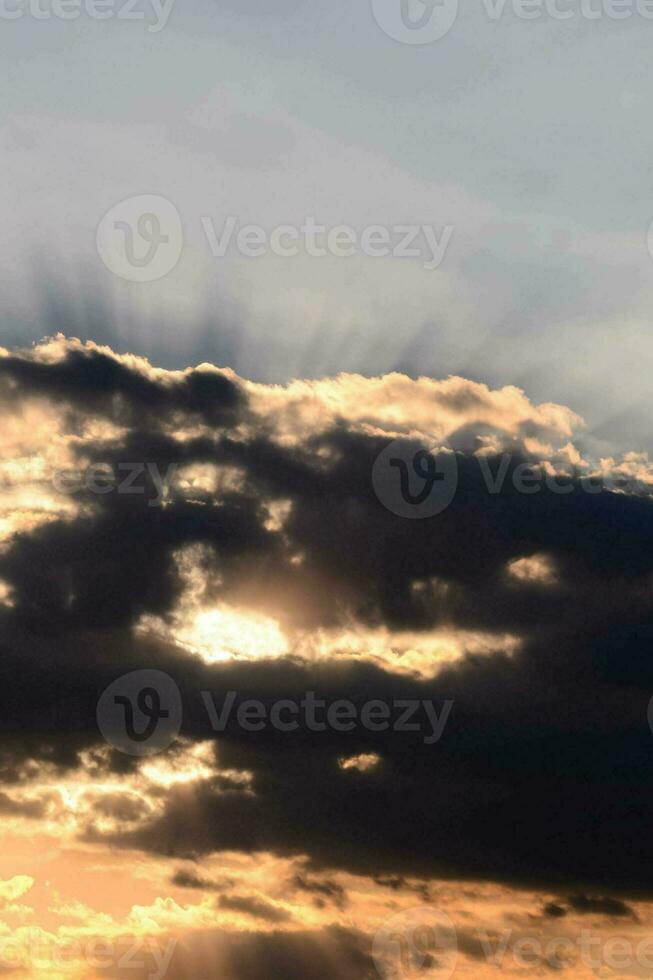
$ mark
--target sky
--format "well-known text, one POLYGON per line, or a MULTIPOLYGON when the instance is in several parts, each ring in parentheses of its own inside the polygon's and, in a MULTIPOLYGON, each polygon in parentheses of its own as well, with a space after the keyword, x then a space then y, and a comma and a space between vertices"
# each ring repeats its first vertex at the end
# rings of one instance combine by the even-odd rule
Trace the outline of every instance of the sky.
POLYGON ((653 479, 648 410, 653 248, 649 108, 653 4, 645 0, 360 0, 319 5, 293 0, 0 0, 0 205, 0 836, 0 975, 58 980, 198 980, 446 980, 499 977, 653 977, 650 817, 653 732, 653 479))
MULTIPOLYGON (((231 366, 249 379, 277 381, 355 370, 368 375, 394 370, 523 386, 534 398, 560 400, 581 414, 598 440, 648 449, 648 334, 653 266, 646 239, 652 218, 647 93, 651 88, 650 12, 642 0, 612 11, 611 0, 560 0, 527 20, 517 3, 463 2, 447 34, 432 43, 404 43, 390 36, 399 0, 317 3, 208 0, 163 8, 114 0, 110 18, 98 21, 81 6, 75 20, 35 19, 24 2, 21 17, 3 22, 1 79, 4 242, 2 304, 7 342, 22 344, 60 330, 148 356, 164 367, 185 367, 205 360, 231 366), (229 216, 270 229, 283 224, 300 225, 309 217, 330 227, 424 223, 453 230, 443 260, 429 272, 419 259, 372 256, 243 256, 234 247, 214 258, 201 222, 208 217, 219 231, 229 216), (167 276, 150 283, 131 283, 108 271, 95 250, 96 228, 107 211, 126 198, 160 194, 180 212, 185 238, 179 263, 167 276)), ((19 0, 4 0, 3 10, 13 11, 19 0)))

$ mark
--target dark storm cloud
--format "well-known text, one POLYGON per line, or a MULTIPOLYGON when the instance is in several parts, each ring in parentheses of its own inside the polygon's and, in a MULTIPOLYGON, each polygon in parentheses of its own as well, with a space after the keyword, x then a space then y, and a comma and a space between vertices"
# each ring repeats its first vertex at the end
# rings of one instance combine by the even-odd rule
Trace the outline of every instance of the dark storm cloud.
POLYGON ((177 887, 198 890, 220 891, 233 885, 233 880, 227 879, 217 882, 205 878, 191 870, 179 869, 171 879, 171 883, 177 887))
MULTIPOLYGON (((517 464, 532 457, 517 449, 501 494, 488 494, 475 457, 459 453, 459 485, 451 506, 432 520, 403 520, 384 509, 371 488, 371 466, 388 439, 353 431, 344 419, 327 431, 284 446, 273 440, 266 418, 256 424, 233 384, 213 375, 168 385, 149 380, 103 356, 36 365, 22 356, 0 366, 22 394, 35 394, 116 418, 196 416, 222 426, 231 411, 251 426, 247 440, 229 430, 192 439, 151 432, 139 421, 122 440, 84 446, 94 460, 140 459, 161 465, 207 462, 236 466, 242 473, 241 487, 214 497, 173 489, 165 507, 150 508, 145 497, 81 493, 85 514, 16 536, 0 559, 0 576, 12 589, 13 607, 0 613, 0 721, 7 778, 19 779, 20 762, 31 755, 64 767, 78 764, 78 751, 98 743, 95 706, 106 685, 125 672, 150 667, 168 671, 180 688, 184 706, 183 736, 195 740, 217 738, 220 767, 253 773, 252 793, 217 775, 195 786, 171 788, 164 813, 144 829, 114 836, 115 842, 186 859, 220 848, 308 856, 311 869, 342 868, 376 876, 391 888, 405 876, 478 876, 531 883, 650 891, 653 740, 645 715, 653 681, 653 504, 649 498, 603 491, 593 496, 572 481, 570 493, 517 494, 509 478, 517 464), (282 611, 295 626, 328 627, 345 623, 422 631, 441 625, 517 635, 522 645, 516 652, 466 656, 428 681, 343 657, 312 665, 297 656, 251 663, 203 664, 171 644, 134 634, 131 628, 145 612, 168 617, 182 593, 174 553, 188 544, 206 545, 203 573, 213 581, 213 597, 282 611), (210 729, 200 691, 232 691, 266 703, 312 691, 327 700, 424 699, 455 704, 440 742, 425 746, 421 732, 243 732, 232 719, 219 737, 210 729), (550 557, 557 574, 551 585, 510 579, 507 563, 542 553, 550 557), (280 534, 264 526, 270 500, 290 500, 292 507, 280 534), (375 751, 384 764, 367 772, 341 769, 338 759, 375 751)), ((236 950, 241 975, 255 978, 258 961, 249 947, 236 950)), ((297 977, 303 952, 282 947, 273 953, 297 977)), ((294 887, 342 901, 306 877, 294 887)), ((127 769, 135 763, 115 753, 110 764, 127 769)))
POLYGON ((562 918, 567 915, 567 911, 564 907, 557 903, 551 902, 544 907, 544 913, 547 917, 554 918, 562 918))
MULTIPOLYGON (((261 437, 249 443, 201 439, 180 445, 169 439, 154 439, 143 432, 131 434, 124 447, 95 447, 97 460, 149 459, 164 472, 171 463, 208 462, 241 467, 245 474, 243 490, 232 504, 255 521, 261 519, 259 504, 266 498, 291 500, 293 507, 284 529, 287 542, 306 557, 300 568, 288 563, 291 548, 276 544, 275 579, 265 587, 284 594, 286 605, 296 608, 307 625, 329 625, 343 606, 365 623, 383 622, 395 628, 426 628, 445 621, 477 628, 529 630, 569 618, 569 628, 575 628, 581 608, 589 609, 593 621, 609 620, 614 612, 620 617, 624 605, 647 612, 650 605, 644 576, 649 572, 653 534, 651 501, 607 492, 590 496, 576 482, 570 494, 560 495, 544 489, 536 496, 520 495, 511 484, 511 476, 527 457, 514 456, 500 494, 488 494, 475 458, 458 454, 459 488, 450 508, 431 521, 406 521, 386 511, 373 494, 370 478, 373 462, 386 442, 340 428, 288 449, 261 437), (559 569, 560 586, 544 591, 535 584, 507 582, 506 563, 539 552, 551 555, 559 569), (431 596, 428 587, 417 591, 414 585, 436 578, 448 582, 447 596, 431 596), (330 466, 318 465, 321 453, 337 457, 330 466)), ((109 508, 108 521, 113 522, 115 508, 133 514, 133 502, 106 497, 97 505, 109 508)), ((194 522, 206 522, 206 540, 210 540, 209 522, 217 520, 213 507, 207 516, 195 514, 194 522)), ((149 515, 153 528, 162 523, 159 515, 149 515)), ((496 473, 500 458, 489 460, 489 467, 496 473)))
POLYGON ((45 802, 41 800, 25 801, 16 801, 4 793, 0 793, 0 813, 7 815, 20 816, 31 818, 39 818, 44 816, 46 811, 46 806, 45 802))
POLYGON ((217 907, 224 911, 240 912, 252 917, 274 923, 289 922, 293 917, 285 910, 277 907, 270 903, 255 896, 243 895, 221 895, 217 901, 217 907))
POLYGON ((617 917, 632 917, 636 914, 628 905, 619 899, 611 897, 594 897, 583 894, 579 894, 568 897, 569 904, 574 911, 584 914, 598 914, 617 917))
POLYGON ((302 874, 296 874, 291 883, 296 889, 317 895, 324 899, 331 901, 340 908, 344 907, 347 901, 346 893, 343 887, 336 882, 328 879, 318 880, 313 880, 302 874))
POLYGON ((546 904, 543 911, 546 916, 552 918, 561 918, 567 916, 569 910, 581 914, 638 919, 635 911, 621 899, 611 896, 592 896, 581 893, 575 895, 571 895, 557 902, 551 902, 546 904), (567 908, 562 902, 566 902, 567 908))
POLYGON ((93 802, 92 809, 95 815, 109 817, 126 822, 137 821, 142 813, 142 799, 135 794, 131 796, 124 793, 107 794, 93 802))
POLYGON ((406 890, 415 892, 424 902, 428 903, 431 899, 428 885, 421 883, 412 883, 406 880, 403 876, 396 875, 386 877, 378 876, 374 879, 376 884, 396 892, 406 890))
POLYGON ((0 379, 4 380, 4 397, 42 396, 67 404, 84 412, 97 413, 123 424, 140 424, 145 416, 151 425, 168 413, 180 412, 194 414, 213 424, 218 424, 233 419, 242 400, 236 385, 223 375, 213 371, 192 371, 165 383, 148 377, 98 349, 71 349, 57 362, 36 361, 28 356, 11 356, 0 359, 0 379))
POLYGON ((165 612, 177 597, 180 585, 171 552, 182 545, 200 542, 215 547, 228 570, 230 563, 243 564, 253 553, 264 559, 271 536, 266 533, 247 507, 236 502, 206 511, 181 502, 163 511, 124 505, 122 499, 118 506, 97 518, 46 526, 26 539, 21 539, 0 558, 0 574, 12 585, 16 594, 15 617, 37 629, 57 631, 73 627, 102 629, 128 624, 144 612, 165 612))

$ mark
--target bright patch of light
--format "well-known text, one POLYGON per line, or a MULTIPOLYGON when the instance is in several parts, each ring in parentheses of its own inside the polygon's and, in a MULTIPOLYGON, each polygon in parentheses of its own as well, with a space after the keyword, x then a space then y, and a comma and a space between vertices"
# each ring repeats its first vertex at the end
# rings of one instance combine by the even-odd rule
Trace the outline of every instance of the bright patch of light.
POLYGON ((288 645, 275 619, 260 614, 224 607, 200 612, 189 622, 175 632, 175 640, 197 652, 209 664, 241 657, 248 658, 279 657, 287 652, 288 645))
POLYGON ((149 782, 162 787, 169 787, 210 778, 215 772, 214 746, 211 741, 194 744, 192 747, 176 756, 170 757, 162 756, 151 762, 147 762, 141 765, 140 772, 149 782))
POLYGON ((511 576, 524 583, 534 583, 546 586, 554 585, 557 580, 555 568, 550 558, 545 555, 535 555, 530 557, 519 559, 508 564, 508 571, 511 576))
POLYGON ((461 659, 467 654, 490 655, 499 651, 512 656, 521 644, 519 638, 513 635, 445 628, 423 631, 393 631, 383 627, 372 629, 353 626, 343 629, 323 629, 304 634, 297 641, 293 652, 310 660, 327 661, 339 658, 369 661, 393 673, 423 678, 432 678, 445 667, 461 659))
POLYGON ((363 753, 352 757, 339 759, 339 767, 344 770, 349 770, 353 769, 362 772, 366 772, 376 767, 381 760, 377 753, 363 753))
MULTIPOLYGON (((186 548, 175 556, 185 587, 181 599, 170 620, 165 621, 158 617, 143 616, 138 625, 139 630, 157 634, 176 643, 200 657, 207 663, 223 662, 235 659, 277 658, 290 652, 289 642, 276 619, 262 613, 214 599, 207 588, 207 576, 202 548, 186 548)), ((221 580, 219 572, 211 571, 213 587, 221 580)))

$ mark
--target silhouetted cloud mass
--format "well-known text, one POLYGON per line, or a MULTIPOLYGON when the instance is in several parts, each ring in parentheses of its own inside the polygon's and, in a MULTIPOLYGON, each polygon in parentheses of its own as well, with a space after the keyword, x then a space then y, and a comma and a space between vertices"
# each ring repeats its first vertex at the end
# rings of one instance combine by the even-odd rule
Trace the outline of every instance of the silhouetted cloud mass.
MULTIPOLYGON (((75 772, 81 755, 103 747, 94 712, 105 686, 128 671, 149 668, 167 671, 182 691, 184 744, 215 743, 215 761, 200 782, 168 784, 151 819, 134 823, 126 809, 110 806, 112 829, 88 820, 85 837, 187 860, 220 850, 306 856, 313 870, 330 868, 371 875, 389 890, 405 876, 492 879, 546 887, 650 889, 651 737, 646 715, 653 679, 653 503, 648 492, 646 461, 639 459, 637 489, 586 491, 579 478, 592 465, 573 444, 579 419, 562 406, 535 406, 515 388, 492 392, 475 383, 348 376, 281 389, 252 384, 209 364, 184 372, 159 371, 144 361, 60 338, 35 349, 0 357, 0 398, 15 421, 5 432, 15 527, 3 544, 0 569, 8 600, 0 608, 0 722, 4 787, 0 808, 38 817, 39 806, 14 800, 28 764, 75 772), (365 701, 415 699, 455 703, 440 740, 425 745, 422 731, 243 731, 233 712, 222 733, 211 731, 201 691, 272 703, 281 698, 365 701), (411 439, 439 457, 457 445, 458 489, 448 509, 427 520, 404 519, 386 509, 375 494, 371 476, 376 458, 390 441, 411 439), (270 617, 290 640, 276 655, 207 657, 183 637, 180 608, 190 620, 188 569, 200 578, 207 605, 270 617), (146 470, 133 483, 142 493, 82 490, 67 495, 51 488, 53 470, 137 462, 175 473, 162 504, 151 506, 157 490, 146 470), (511 479, 524 462, 562 474, 565 460, 577 462, 565 478, 566 492, 518 493, 511 479), (420 668, 392 648, 408 632, 423 652, 420 668), (501 493, 488 493, 483 472, 501 470, 504 450, 511 453, 501 493), (427 644, 445 630, 456 653, 439 660, 427 644), (340 758, 378 754, 378 766, 342 768, 340 758), (371 637, 387 639, 383 655, 369 656, 371 637), (470 636, 486 637, 486 649, 473 645, 470 636)), ((296 975, 287 965, 308 955, 311 937, 267 941, 265 957, 251 936, 229 954, 247 964, 247 977, 296 975)), ((277 922, 287 915, 259 897, 220 895, 220 906, 277 922)), ((567 903, 576 911, 625 917, 629 907, 614 898, 588 898, 580 890, 567 903)), ((347 901, 340 884, 296 876, 291 887, 342 907, 347 901)), ((216 889, 200 872, 177 871, 173 883, 182 888, 216 889)), ((112 750, 105 763, 116 773, 134 772, 135 761, 112 750)), ((353 973, 362 955, 351 938, 344 953, 353 973)), ((562 915, 563 900, 545 909, 548 916, 562 915)))

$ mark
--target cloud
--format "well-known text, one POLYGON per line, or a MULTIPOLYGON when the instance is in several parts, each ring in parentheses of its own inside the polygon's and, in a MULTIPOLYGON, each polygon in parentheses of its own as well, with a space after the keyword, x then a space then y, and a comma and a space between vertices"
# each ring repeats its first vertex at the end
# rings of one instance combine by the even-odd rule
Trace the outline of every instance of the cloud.
POLYGON ((216 903, 221 910, 242 913, 253 918, 260 919, 275 923, 286 922, 292 918, 291 914, 285 909, 276 906, 255 896, 237 895, 220 895, 216 903))
MULTIPOLYGON (((643 486, 587 493, 572 465, 591 473, 592 464, 570 441, 579 420, 565 406, 534 405, 518 389, 491 390, 475 382, 343 377, 279 388, 251 385, 227 370, 208 367, 169 373, 134 358, 59 338, 37 349, 0 358, 0 377, 14 404, 46 403, 63 442, 51 442, 25 420, 17 442, 41 461, 46 450, 85 465, 145 461, 165 473, 173 465, 183 472, 157 507, 144 477, 133 494, 82 488, 74 497, 74 510, 9 535, 0 554, 0 576, 12 603, 0 606, 3 810, 57 823, 88 841, 188 860, 227 850, 309 858, 311 870, 330 877, 333 868, 390 881, 442 876, 509 881, 554 888, 646 889, 649 730, 646 712, 653 676, 649 654, 653 609, 653 502, 643 486), (101 692, 122 673, 147 668, 166 671, 179 687, 184 711, 180 743, 159 760, 142 763, 101 747, 95 714, 101 692), (278 699, 302 699, 309 690, 325 701, 417 701, 454 705, 438 744, 426 744, 421 731, 246 731, 237 721, 237 707, 255 697, 269 710, 278 699), (459 485, 450 506, 431 520, 409 521, 389 512, 375 496, 371 476, 376 458, 396 435, 415 437, 438 458, 440 439, 455 445, 459 485), (221 733, 211 729, 201 692, 236 692, 236 708, 221 733), (515 477, 525 465, 564 475, 564 494, 543 484, 536 493, 519 493, 515 477), (81 801, 72 818, 57 793, 68 784, 81 801), (488 491, 487 470, 505 481, 497 493, 488 491), (341 766, 342 759, 379 760, 375 766, 341 766), (627 842, 641 841, 637 857, 627 842)), ((19 489, 35 475, 16 463, 12 471, 19 489)), ((211 889, 201 877, 174 885, 211 889)))
POLYGON ((285 441, 330 429, 342 418, 350 428, 374 435, 382 434, 392 437, 413 437, 437 445, 469 429, 480 435, 489 431, 502 432, 507 439, 539 433, 568 439, 582 423, 582 419, 565 406, 552 404, 533 405, 521 389, 511 386, 492 391, 485 385, 456 376, 440 381, 425 377, 414 379, 398 373, 372 378, 342 373, 338 377, 312 381, 293 381, 283 387, 248 383, 246 387, 254 410, 271 421, 285 441))
POLYGON ((153 371, 143 358, 121 357, 93 343, 67 342, 60 336, 54 340, 36 347, 26 355, 5 355, 0 362, 0 373, 5 385, 4 396, 45 397, 62 400, 84 413, 106 416, 118 424, 133 425, 155 419, 158 412, 174 420, 176 411, 185 416, 194 416, 216 425, 236 410, 239 398, 236 386, 221 371, 208 366, 193 371, 170 373, 153 371))
POLYGON ((554 902, 549 902, 544 908, 544 914, 551 918, 561 918, 566 916, 567 912, 565 908, 559 904, 554 902))
POLYGON ((612 897, 593 897, 583 894, 569 896, 569 905, 577 912, 584 914, 600 914, 618 917, 632 917, 636 914, 626 903, 619 899, 612 897))
POLYGON ((314 894, 335 903, 337 907, 342 908, 346 905, 347 898, 344 888, 335 881, 328 879, 311 879, 306 876, 301 874, 296 874, 292 880, 292 885, 296 888, 303 891, 314 894))
POLYGON ((28 893, 34 884, 34 879, 27 875, 17 875, 8 880, 0 881, 0 901, 7 902, 12 902, 28 893))
POLYGON ((213 891, 227 887, 230 883, 228 879, 223 882, 216 882, 202 877, 191 870, 179 869, 171 879, 171 883, 176 886, 182 888, 213 891))

